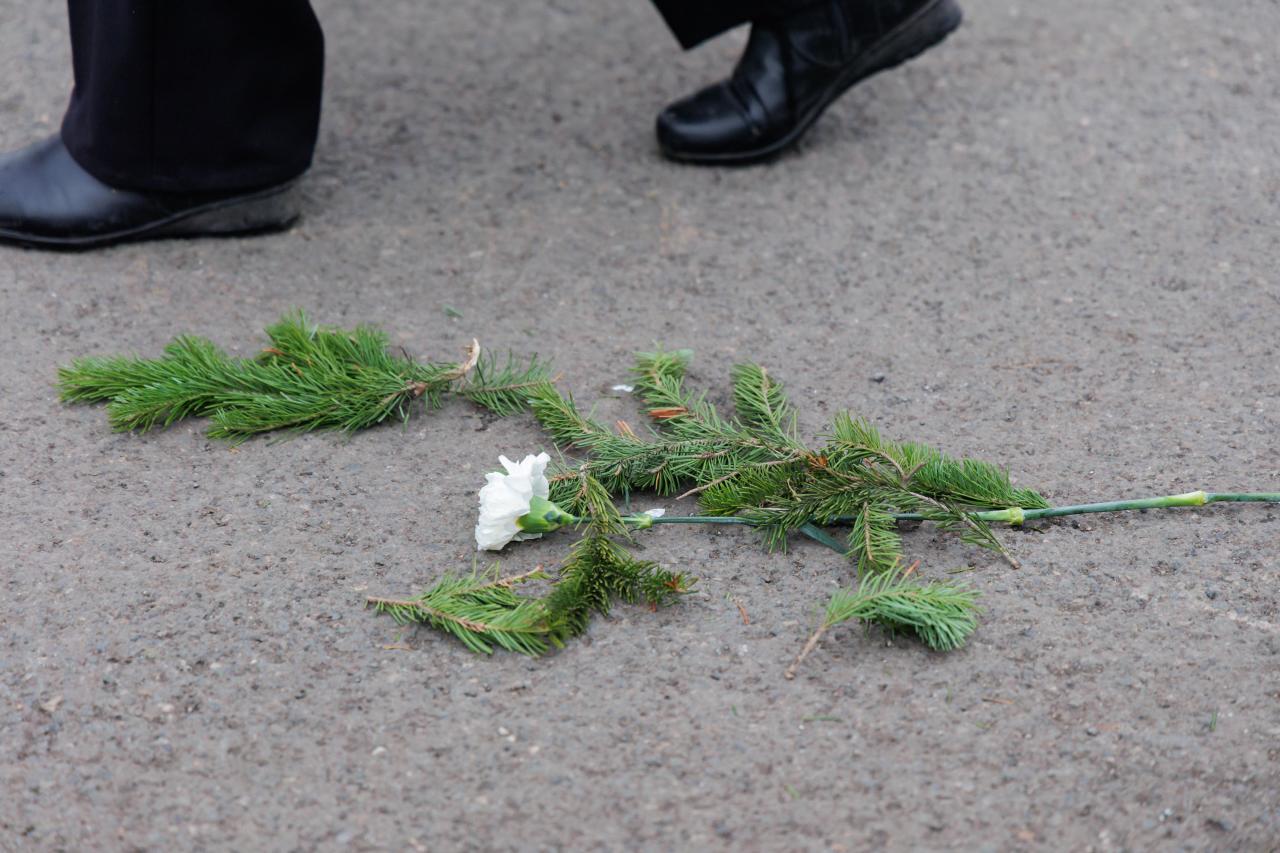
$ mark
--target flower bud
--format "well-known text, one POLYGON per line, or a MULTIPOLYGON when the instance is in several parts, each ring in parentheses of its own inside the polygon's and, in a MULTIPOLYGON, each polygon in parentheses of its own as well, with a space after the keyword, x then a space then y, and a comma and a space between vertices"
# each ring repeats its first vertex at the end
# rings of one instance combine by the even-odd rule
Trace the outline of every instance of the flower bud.
POLYGON ((553 502, 543 497, 534 496, 530 501, 529 512, 519 517, 515 521, 516 525, 522 532, 540 534, 553 531, 564 525, 578 521, 575 517, 565 512, 553 502))

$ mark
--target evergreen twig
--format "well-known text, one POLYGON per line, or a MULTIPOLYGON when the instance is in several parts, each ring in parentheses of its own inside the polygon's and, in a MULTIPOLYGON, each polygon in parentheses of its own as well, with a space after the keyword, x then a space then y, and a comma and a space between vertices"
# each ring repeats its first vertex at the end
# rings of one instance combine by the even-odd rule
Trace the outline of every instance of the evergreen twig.
POLYGON ((447 574, 421 595, 411 599, 369 598, 365 600, 376 612, 390 615, 398 624, 425 624, 455 636, 468 648, 478 653, 491 654, 495 645, 508 650, 531 656, 541 655, 548 649, 549 628, 544 607, 537 600, 520 598, 513 589, 518 584, 547 577, 539 570, 505 578, 498 578, 496 565, 490 575, 475 573, 459 578, 447 574))
POLYGON ((854 590, 838 590, 830 600, 822 622, 785 674, 788 679, 793 678, 799 666, 814 649, 827 630, 843 622, 854 619, 879 626, 889 631, 911 633, 935 651, 949 651, 960 647, 976 627, 977 594, 966 587, 935 582, 921 583, 910 578, 913 567, 905 571, 890 571, 865 575, 854 590))
POLYGON ((523 363, 510 355, 503 364, 481 351, 474 341, 464 361, 424 363, 389 353, 386 333, 364 326, 348 331, 315 325, 297 311, 266 329, 270 344, 254 359, 233 359, 206 339, 190 336, 176 338, 158 359, 122 358, 84 358, 58 370, 58 387, 64 402, 107 402, 110 425, 119 431, 161 429, 189 417, 210 417, 209 437, 239 442, 257 434, 279 430, 302 431, 329 429, 350 433, 392 419, 407 420, 419 399, 427 409, 438 407, 445 395, 456 394, 502 416, 526 409, 528 393, 552 382, 549 366, 535 358, 523 363))

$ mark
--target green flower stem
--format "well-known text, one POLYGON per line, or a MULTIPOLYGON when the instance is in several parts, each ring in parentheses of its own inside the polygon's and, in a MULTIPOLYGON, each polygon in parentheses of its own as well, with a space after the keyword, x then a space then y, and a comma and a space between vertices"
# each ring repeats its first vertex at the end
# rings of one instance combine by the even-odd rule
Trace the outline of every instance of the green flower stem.
MULTIPOLYGON (((1022 509, 1016 508, 976 512, 971 514, 975 519, 991 522, 1003 522, 1016 525, 1028 520, 1066 516, 1079 514, 1199 506, 1217 502, 1257 502, 1280 503, 1280 493, 1216 493, 1197 491, 1188 493, 1158 497, 1064 506, 1041 509, 1022 509)), ((923 521, 925 517, 917 513, 902 513, 895 516, 898 521, 923 521)), ((852 523, 853 518, 835 518, 832 523, 852 523)))
MULTIPOLYGON (((1066 516, 1079 514, 1197 506, 1218 502, 1251 502, 1280 503, 1280 493, 1217 493, 1197 491, 1188 493, 1158 497, 1034 509, 1013 508, 973 512, 970 517, 987 522, 1001 522, 1016 526, 1028 520, 1066 516)), ((655 518, 644 514, 622 517, 624 522, 641 530, 659 524, 695 524, 756 526, 751 520, 733 516, 663 516, 655 518)), ((801 533, 840 553, 847 553, 848 547, 813 524, 807 524, 800 528, 801 533)), ((923 521, 926 517, 918 513, 899 513, 894 516, 899 521, 923 521)), ((854 523, 853 517, 837 517, 830 522, 837 525, 854 523)))

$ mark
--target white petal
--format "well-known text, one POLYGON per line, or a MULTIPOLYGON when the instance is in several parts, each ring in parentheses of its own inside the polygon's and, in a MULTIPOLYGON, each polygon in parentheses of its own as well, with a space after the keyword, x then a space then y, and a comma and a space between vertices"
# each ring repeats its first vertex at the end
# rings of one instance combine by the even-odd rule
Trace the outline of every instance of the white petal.
POLYGON ((515 538, 520 532, 513 520, 503 521, 482 518, 477 524, 475 530, 475 536, 477 544, 477 550, 499 550, 515 538))
POLYGON ((533 496, 544 498, 549 498, 549 482, 544 473, 551 459, 546 452, 542 452, 536 457, 527 457, 526 460, 532 460, 531 467, 531 491, 533 496))
POLYGON ((485 486, 480 492, 480 509, 482 516, 507 517, 515 518, 525 514, 529 511, 530 502, 529 497, 512 490, 507 482, 503 482, 485 486))
POLYGON ((650 516, 652 518, 660 518, 664 516, 666 512, 666 510, 662 508, 646 509, 642 514, 650 516))

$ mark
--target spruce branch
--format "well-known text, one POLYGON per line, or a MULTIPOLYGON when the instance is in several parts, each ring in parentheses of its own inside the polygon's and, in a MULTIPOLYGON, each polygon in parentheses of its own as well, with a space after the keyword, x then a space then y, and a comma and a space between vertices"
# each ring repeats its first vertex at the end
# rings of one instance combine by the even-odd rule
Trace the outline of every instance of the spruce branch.
POLYGON ((161 358, 84 358, 58 369, 58 388, 66 402, 106 402, 111 426, 119 431, 161 429, 189 417, 210 417, 209 437, 236 442, 270 431, 334 430, 349 433, 393 419, 407 421, 419 400, 426 409, 438 407, 446 395, 459 395, 502 416, 525 409, 527 392, 552 383, 549 366, 535 358, 523 363, 509 355, 504 364, 482 353, 474 340, 463 362, 418 362, 404 355, 391 355, 386 333, 363 325, 349 331, 315 325, 301 312, 292 312, 266 329, 269 344, 253 359, 233 359, 209 341, 193 336, 180 336, 166 347, 161 358))
POLYGON ((624 548, 605 536, 592 533, 574 544, 554 588, 547 598, 549 620, 555 635, 562 640, 584 631, 592 612, 607 616, 615 600, 631 604, 644 602, 655 608, 666 604, 687 591, 696 580, 660 569, 654 562, 637 560, 624 548))
POLYGON ((476 361, 472 375, 459 389, 459 393, 472 402, 504 417, 528 410, 530 396, 542 389, 551 386, 559 379, 559 375, 552 375, 549 365, 540 361, 536 355, 526 362, 517 359, 511 354, 500 366, 495 357, 486 355, 476 361))
POLYGON ((783 390, 783 386, 772 378, 762 366, 752 363, 743 363, 732 368, 731 377, 736 413, 745 426, 761 436, 783 445, 799 446, 796 431, 797 412, 790 404, 783 390))
POLYGON ((547 577, 539 570, 504 578, 498 577, 496 564, 490 574, 473 573, 462 577, 446 575, 420 596, 410 599, 370 597, 365 601, 377 612, 389 615, 399 624, 424 624, 454 636, 475 653, 491 654, 495 645, 508 650, 536 657, 547 650, 549 630, 544 606, 537 600, 520 598, 513 589, 517 584, 547 577))
POLYGON ((970 517, 970 510, 1048 506, 1042 497, 1030 490, 1014 488, 1002 468, 976 460, 951 458, 924 444, 888 442, 868 422, 840 412, 819 450, 809 450, 795 435, 795 414, 782 389, 763 366, 750 363, 737 365, 731 373, 737 419, 724 418, 704 396, 687 391, 684 381, 691 355, 688 351, 639 353, 632 369, 638 393, 655 423, 655 433, 646 441, 627 426, 615 433, 580 413, 571 399, 551 387, 539 389, 530 402, 535 415, 556 441, 587 453, 580 468, 613 495, 649 490, 698 497, 703 512, 713 516, 742 516, 758 528, 768 549, 784 548, 791 533, 800 532, 813 538, 816 527, 851 518, 855 527, 847 549, 863 571, 892 569, 901 560, 901 545, 892 517, 915 512, 972 543, 995 550, 1014 562, 982 519, 970 517))
POLYGON ((901 538, 896 529, 896 520, 891 512, 882 505, 867 503, 855 517, 848 539, 850 555, 857 560, 859 576, 863 577, 871 573, 886 573, 892 571, 900 562, 902 554, 901 538))
POLYGON ((949 651, 961 647, 976 627, 977 594, 967 587, 936 582, 918 582, 909 576, 914 567, 905 571, 892 571, 865 575, 854 590, 838 590, 830 600, 822 622, 785 674, 788 679, 793 678, 798 668, 830 628, 855 618, 869 625, 877 625, 892 633, 909 633, 935 651, 949 651))

